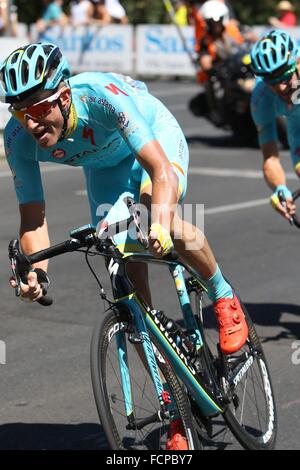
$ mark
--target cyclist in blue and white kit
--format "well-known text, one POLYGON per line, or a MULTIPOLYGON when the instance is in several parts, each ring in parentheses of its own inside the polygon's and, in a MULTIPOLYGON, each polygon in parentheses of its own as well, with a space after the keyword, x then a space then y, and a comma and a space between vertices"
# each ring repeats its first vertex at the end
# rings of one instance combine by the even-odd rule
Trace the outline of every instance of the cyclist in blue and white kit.
POLYGON ((284 170, 280 162, 276 121, 276 117, 285 115, 287 124, 287 135, 295 173, 300 177, 300 117, 299 94, 300 67, 298 46, 294 40, 287 31, 279 30, 274 30, 259 40, 254 46, 251 52, 252 68, 258 79, 252 95, 251 103, 252 115, 257 127, 260 144, 264 158, 263 169, 265 180, 273 191, 271 198, 271 204, 285 219, 290 219, 295 212, 295 206, 292 200, 292 195, 286 184, 286 178, 284 170), (287 203, 281 203, 278 196, 281 190, 287 203))
MULTIPOLYGON (((68 64, 56 45, 45 43, 28 45, 13 52, 6 60, 0 70, 0 85, 2 94, 11 105, 10 110, 13 116, 5 128, 4 138, 7 160, 13 173, 16 193, 20 204, 21 223, 20 238, 23 253, 28 254, 49 247, 48 230, 45 215, 45 206, 39 162, 51 162, 83 167, 86 177, 92 220, 95 225, 105 216, 108 223, 128 217, 123 196, 130 196, 151 208, 150 249, 155 256, 163 256, 173 248, 172 234, 181 233, 181 239, 174 238, 175 247, 182 257, 202 275, 220 324, 220 345, 225 354, 233 353, 242 347, 248 337, 248 328, 238 300, 228 283, 224 279, 206 239, 198 229, 180 219, 176 209, 177 203, 183 199, 186 191, 189 154, 186 140, 176 120, 163 104, 149 93, 145 84, 116 74, 96 73, 83 73, 71 78, 68 64), (100 204, 110 204, 114 207, 106 215, 97 212, 100 204), (197 246, 190 250, 186 248, 187 243, 196 238, 197 246)), ((28 277, 28 285, 22 285, 22 297, 34 301, 43 296, 39 280, 46 278, 47 262, 37 263, 28 277)), ((129 274, 139 292, 151 303, 145 266, 140 264, 133 267, 129 274)), ((128 250, 126 235, 120 233, 115 238, 115 242, 120 249, 128 250)))

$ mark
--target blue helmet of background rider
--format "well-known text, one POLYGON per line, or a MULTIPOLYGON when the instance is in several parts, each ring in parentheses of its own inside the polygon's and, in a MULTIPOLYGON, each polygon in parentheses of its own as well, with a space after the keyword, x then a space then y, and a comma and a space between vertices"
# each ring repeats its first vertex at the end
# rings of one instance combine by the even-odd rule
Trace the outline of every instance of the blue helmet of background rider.
POLYGON ((7 57, 0 69, 0 94, 4 99, 5 102, 10 103, 23 100, 37 91, 44 90, 56 90, 60 82, 70 76, 70 68, 66 58, 62 54, 58 46, 50 43, 37 43, 27 45, 16 50, 7 57))
POLYGON ((298 54, 298 47, 296 42, 287 31, 279 30, 273 30, 257 42, 253 47, 251 53, 251 64, 254 74, 261 77, 266 80, 272 79, 280 81, 280 78, 287 74, 293 73, 296 69, 298 54))

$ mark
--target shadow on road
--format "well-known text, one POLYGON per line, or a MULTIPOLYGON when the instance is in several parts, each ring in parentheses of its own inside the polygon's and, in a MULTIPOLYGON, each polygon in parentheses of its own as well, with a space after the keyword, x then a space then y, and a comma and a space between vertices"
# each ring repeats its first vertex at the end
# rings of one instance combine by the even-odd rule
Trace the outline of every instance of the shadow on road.
POLYGON ((300 339, 300 305, 281 303, 283 304, 275 303, 247 303, 246 306, 255 324, 263 326, 276 326, 282 328, 284 328, 274 336, 265 336, 262 340, 263 342, 276 341, 283 339, 300 339), (281 318, 284 313, 295 315, 297 317, 297 321, 282 320, 281 318))
POLYGON ((100 450, 109 449, 101 426, 97 424, 87 423, 74 425, 60 424, 54 424, 34 423, 30 424, 24 423, 13 423, 0 426, 0 450, 100 450))
MULTIPOLYGON (((268 327, 273 326, 279 329, 275 336, 271 335, 269 330, 265 335, 259 334, 260 338, 263 343, 282 340, 280 339, 300 339, 300 305, 284 303, 244 303, 253 321, 256 325, 268 327), (283 314, 291 314, 296 317, 296 321, 285 320, 281 318, 283 314)), ((203 316, 204 314, 206 328, 216 328, 216 321, 214 313, 211 306, 203 307, 203 316)), ((183 327, 184 325, 182 318, 176 321, 183 327)))

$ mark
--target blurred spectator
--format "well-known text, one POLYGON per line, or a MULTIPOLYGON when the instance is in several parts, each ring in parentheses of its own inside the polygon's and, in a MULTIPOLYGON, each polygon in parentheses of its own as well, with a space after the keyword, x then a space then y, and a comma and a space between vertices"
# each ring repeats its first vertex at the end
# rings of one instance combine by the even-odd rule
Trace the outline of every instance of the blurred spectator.
POLYGON ((297 18, 295 13, 295 9, 291 2, 284 0, 280 1, 276 8, 278 12, 279 16, 279 18, 274 17, 270 17, 269 20, 269 24, 276 28, 280 28, 293 27, 297 25, 297 18))
MULTIPOLYGON (((201 7, 207 0, 187 0, 183 3, 185 3, 188 9, 189 23, 194 25, 197 20, 196 21, 196 17, 200 14, 199 12, 201 7)), ((230 18, 235 18, 232 7, 229 1, 227 0, 217 0, 223 3, 228 7, 230 14, 230 18)))
POLYGON ((120 4, 119 0, 105 0, 105 5, 107 9, 107 11, 111 18, 111 22, 114 23, 128 24, 128 19, 124 7, 120 4))
MULTIPOLYGON (((185 2, 189 8, 189 23, 195 25, 195 49, 197 53, 199 52, 202 39, 206 34, 206 23, 204 19, 201 14, 201 9, 208 0, 201 1, 189 0, 185 2)), ((229 11, 229 14, 232 24, 235 23, 237 27, 236 20, 232 19, 234 18, 233 12, 231 6, 229 2, 224 0, 217 0, 226 5, 229 11)))
POLYGON ((92 14, 91 12, 90 22, 94 24, 107 24, 111 23, 111 17, 109 14, 105 5, 105 0, 91 0, 92 6, 92 14))
POLYGON ((216 0, 210 0, 203 3, 200 10, 200 14, 204 22, 204 27, 202 30, 202 34, 197 40, 195 47, 199 57, 199 62, 201 69, 198 74, 198 81, 206 84, 213 69, 214 62, 220 61, 227 57, 233 47, 243 44, 245 39, 234 21, 230 19, 230 16, 228 7, 216 0))
POLYGON ((185 26, 189 24, 188 17, 188 9, 185 1, 177 1, 175 4, 174 8, 175 10, 175 22, 180 26, 185 26))
POLYGON ((5 34, 8 28, 8 17, 7 6, 7 2, 3 1, 1 2, 0 3, 0 34, 1 36, 5 34))
POLYGON ((42 17, 37 20, 36 26, 39 33, 43 33, 47 28, 56 25, 64 25, 68 22, 68 18, 64 13, 62 9, 62 4, 63 4, 62 0, 43 0, 45 7, 42 17))
POLYGON ((93 15, 93 5, 91 1, 89 0, 76 0, 70 3, 70 22, 75 26, 86 25, 90 23, 91 18, 93 15))

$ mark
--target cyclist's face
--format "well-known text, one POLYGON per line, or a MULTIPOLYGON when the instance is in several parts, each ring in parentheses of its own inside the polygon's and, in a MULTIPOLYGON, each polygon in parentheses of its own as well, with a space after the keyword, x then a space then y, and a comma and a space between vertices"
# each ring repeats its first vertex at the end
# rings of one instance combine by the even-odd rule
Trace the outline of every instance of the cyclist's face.
POLYGON ((59 99, 64 110, 70 105, 70 89, 66 88, 54 95, 55 100, 52 99, 53 93, 46 92, 42 95, 31 97, 24 101, 13 105, 12 113, 20 121, 22 125, 32 136, 41 147, 46 148, 51 147, 56 144, 61 134, 64 122, 64 121, 58 102, 59 99))
POLYGON ((208 30, 211 35, 215 37, 217 37, 222 36, 222 35, 224 31, 223 21, 222 20, 218 21, 214 21, 210 20, 212 21, 207 21, 208 30))
POLYGON ((282 99, 288 103, 292 103, 292 97, 299 87, 299 80, 296 72, 294 72, 284 80, 277 83, 273 85, 271 83, 270 85, 273 91, 282 99))

